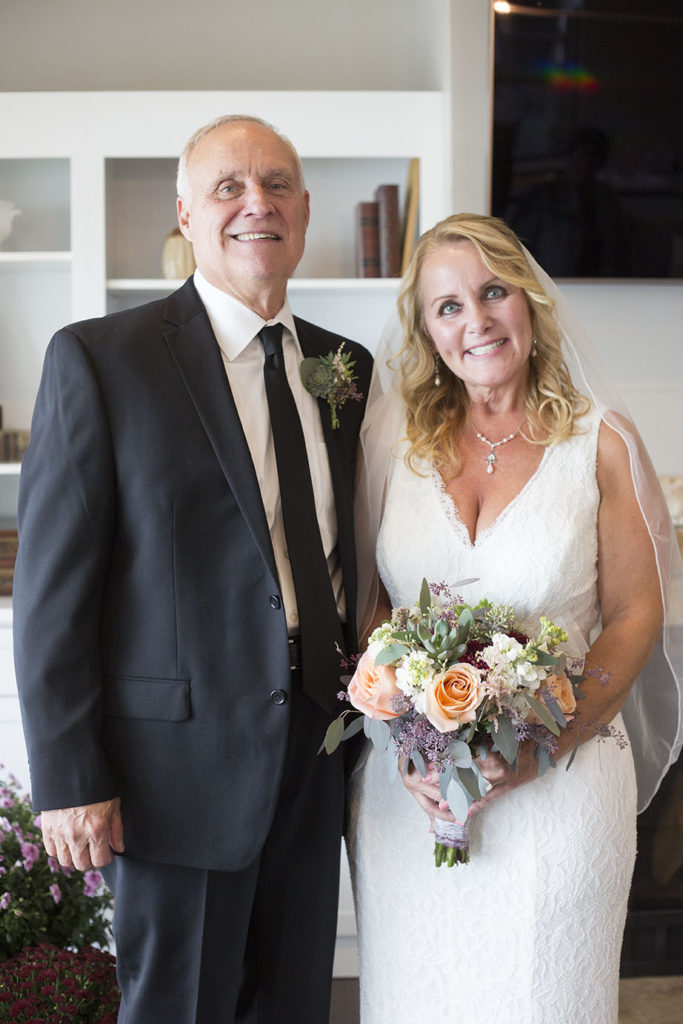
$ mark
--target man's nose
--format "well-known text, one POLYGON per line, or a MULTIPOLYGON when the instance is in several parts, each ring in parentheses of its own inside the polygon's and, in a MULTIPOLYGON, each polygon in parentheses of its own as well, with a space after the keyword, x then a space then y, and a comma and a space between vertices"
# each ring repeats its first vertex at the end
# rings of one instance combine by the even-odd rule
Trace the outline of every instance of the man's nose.
POLYGON ((248 184, 244 194, 245 204, 245 212, 258 216, 263 216, 272 211, 273 207, 271 197, 264 187, 256 183, 248 184))

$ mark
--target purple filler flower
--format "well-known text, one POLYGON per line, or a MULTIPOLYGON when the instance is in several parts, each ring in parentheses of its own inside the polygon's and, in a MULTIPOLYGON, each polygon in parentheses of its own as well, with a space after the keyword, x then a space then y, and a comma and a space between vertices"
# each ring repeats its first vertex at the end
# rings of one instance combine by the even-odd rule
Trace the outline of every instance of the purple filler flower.
POLYGON ((6 910, 9 906, 11 902, 11 895, 9 892, 5 892, 0 899, 0 910, 6 910))
POLYGON ((24 866, 26 871, 30 871, 34 865, 40 858, 40 848, 35 844, 27 842, 21 842, 21 853, 24 858, 24 866))
POLYGON ((58 884, 55 883, 49 886, 49 890, 55 903, 58 904, 61 900, 62 896, 60 888, 58 884))
POLYGON ((84 896, 93 896, 97 893, 102 881, 102 877, 98 871, 90 870, 85 872, 84 879, 84 896))

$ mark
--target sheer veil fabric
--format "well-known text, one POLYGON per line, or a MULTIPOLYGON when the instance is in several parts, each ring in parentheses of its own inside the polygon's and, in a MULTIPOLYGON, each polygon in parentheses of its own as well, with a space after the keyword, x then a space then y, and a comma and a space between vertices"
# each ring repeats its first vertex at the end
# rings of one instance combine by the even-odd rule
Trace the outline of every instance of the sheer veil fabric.
MULTIPOLYGON (((652 463, 625 406, 589 338, 563 293, 527 251, 523 250, 534 275, 555 305, 554 313, 562 333, 563 355, 575 386, 601 410, 604 422, 619 434, 628 448, 633 485, 652 543, 656 559, 665 617, 661 638, 645 670, 638 676, 622 710, 637 771, 639 812, 647 807, 668 769, 678 757, 683 740, 683 566, 671 519, 652 463)), ((405 437, 405 408, 400 392, 400 352, 402 340, 398 316, 395 312, 389 319, 379 343, 362 436, 356 504, 357 545, 359 565, 359 601, 361 635, 372 617, 377 597, 375 550, 388 471, 398 443, 405 437)))

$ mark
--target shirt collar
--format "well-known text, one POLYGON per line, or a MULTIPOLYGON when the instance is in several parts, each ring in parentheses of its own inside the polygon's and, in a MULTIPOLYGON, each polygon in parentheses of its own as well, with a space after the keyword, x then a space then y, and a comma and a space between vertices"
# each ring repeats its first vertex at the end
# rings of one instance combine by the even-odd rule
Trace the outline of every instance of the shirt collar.
POLYGON ((194 272, 194 284, 206 310, 220 348, 228 361, 232 361, 242 353, 263 326, 281 322, 290 333, 299 349, 293 315, 287 297, 279 312, 270 320, 264 320, 254 311, 229 294, 217 288, 206 280, 197 268, 194 272))

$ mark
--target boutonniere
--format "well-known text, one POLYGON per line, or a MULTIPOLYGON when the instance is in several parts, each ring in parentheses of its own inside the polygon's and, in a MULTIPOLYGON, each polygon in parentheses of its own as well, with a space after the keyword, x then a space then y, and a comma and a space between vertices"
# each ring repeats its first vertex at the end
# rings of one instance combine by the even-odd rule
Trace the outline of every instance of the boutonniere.
POLYGON ((343 341, 336 352, 332 351, 323 356, 305 358, 300 365, 300 374, 304 387, 313 397, 325 399, 328 403, 331 413, 332 429, 337 429, 339 425, 338 411, 349 399, 359 401, 363 397, 356 387, 356 377, 353 371, 355 364, 350 353, 344 351, 343 341))

